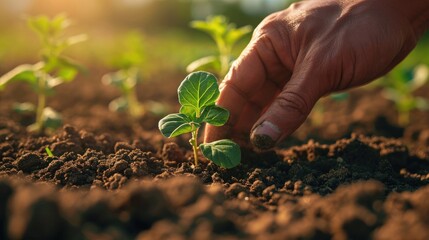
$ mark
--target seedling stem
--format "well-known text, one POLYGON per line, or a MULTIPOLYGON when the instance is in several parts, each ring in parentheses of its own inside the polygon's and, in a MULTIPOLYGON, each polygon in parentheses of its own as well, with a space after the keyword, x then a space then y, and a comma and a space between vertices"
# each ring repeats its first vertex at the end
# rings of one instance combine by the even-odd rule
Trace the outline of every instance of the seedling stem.
POLYGON ((229 118, 229 114, 228 110, 216 105, 216 101, 220 94, 218 82, 215 76, 207 72, 200 71, 189 74, 180 85, 178 89, 178 99, 181 106, 179 113, 169 114, 159 121, 158 127, 163 135, 167 137, 173 137, 188 133, 191 133, 191 138, 188 140, 192 147, 194 158, 194 167, 198 166, 198 151, 200 150, 205 157, 221 167, 230 168, 237 166, 240 162, 241 158, 241 153, 239 145, 229 139, 223 139, 208 143, 203 143, 198 146, 198 132, 202 124, 206 123, 215 126, 221 126, 225 124, 229 118))
POLYGON ((144 110, 142 104, 140 104, 138 100, 136 95, 136 91, 134 91, 135 79, 132 78, 136 78, 134 77, 138 75, 138 70, 135 68, 130 68, 127 72, 128 78, 127 76, 126 82, 128 82, 130 87, 127 88, 125 92, 125 97, 128 103, 129 112, 132 117, 136 119, 142 115, 144 114, 144 110))
MULTIPOLYGON (((199 128, 195 128, 197 129, 191 133, 192 136, 190 140, 191 145, 192 145, 194 158, 194 162, 195 168, 198 164, 198 151, 199 149, 197 141, 198 133, 199 128)), ((192 123, 193 127, 195 126, 192 123)))
POLYGON ((43 118, 43 112, 45 108, 46 102, 46 96, 45 92, 46 86, 46 82, 47 78, 45 73, 41 73, 39 77, 38 86, 38 99, 36 115, 36 120, 35 124, 36 128, 36 132, 42 132, 44 127, 43 118))

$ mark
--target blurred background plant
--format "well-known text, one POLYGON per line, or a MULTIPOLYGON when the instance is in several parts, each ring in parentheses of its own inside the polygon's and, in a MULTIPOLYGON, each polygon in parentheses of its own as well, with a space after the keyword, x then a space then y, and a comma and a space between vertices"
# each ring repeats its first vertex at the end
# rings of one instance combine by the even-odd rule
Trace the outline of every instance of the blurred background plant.
POLYGON ((191 72, 199 70, 207 71, 215 73, 221 80, 227 73, 231 64, 234 60, 232 53, 233 48, 237 42, 247 34, 248 34, 252 31, 252 27, 249 25, 237 28, 234 23, 230 23, 226 17, 222 15, 218 15, 214 16, 210 16, 204 21, 197 20, 191 22, 191 27, 206 33, 213 39, 217 46, 218 54, 216 55, 205 56, 194 61, 187 66, 187 72, 191 72))
POLYGON ((46 106, 46 99, 47 95, 53 94, 53 88, 63 83, 72 81, 76 76, 79 70, 84 69, 73 60, 64 56, 63 52, 69 47, 75 44, 86 40, 86 35, 81 34, 69 37, 64 37, 64 30, 69 27, 71 22, 65 15, 61 14, 51 18, 44 16, 30 17, 27 21, 28 25, 39 37, 42 43, 41 53, 41 61, 34 64, 23 64, 14 68, 0 77, 0 89, 15 81, 22 81, 30 85, 32 89, 37 95, 37 107, 31 103, 15 104, 14 108, 18 112, 23 113, 32 112, 36 113, 35 123, 29 126, 29 130, 40 133, 48 129, 56 129, 62 125, 61 115, 51 108, 46 106))
POLYGON ((141 117, 146 112, 143 106, 138 100, 136 92, 136 85, 143 80, 141 72, 144 66, 145 59, 143 45, 143 37, 139 32, 135 31, 126 34, 121 42, 119 42, 115 49, 116 53, 112 54, 113 58, 111 63, 114 68, 119 70, 103 75, 102 81, 104 84, 113 86, 120 90, 122 96, 115 99, 110 102, 109 107, 110 110, 119 112, 126 111, 133 118, 141 117))
POLYGON ((147 60, 146 57, 146 48, 143 35, 140 31, 134 30, 123 34, 122 38, 117 41, 115 45, 116 47, 112 49, 113 53, 109 54, 110 59, 108 65, 117 70, 103 75, 102 82, 106 85, 112 86, 120 90, 121 96, 113 100, 109 104, 109 110, 116 112, 127 112, 130 117, 135 120, 143 116, 148 112, 158 115, 163 115, 170 109, 167 105, 154 99, 140 102, 138 98, 138 85, 143 82, 144 77, 145 78, 143 69, 146 69, 147 60))
POLYGON ((401 126, 406 126, 410 121, 410 112, 413 110, 418 110, 425 111, 429 110, 429 99, 415 95, 415 92, 426 84, 429 79, 429 69, 428 65, 423 64, 419 64, 410 68, 406 68, 402 65, 401 65, 394 69, 381 79, 377 84, 383 88, 383 96, 394 102, 398 115, 397 123, 401 126))
MULTIPOLYGON (((221 14, 239 26, 250 25, 255 26, 268 14, 285 8, 290 4, 291 0, 144 0, 65 0, 61 1, 53 0, 1 0, 0 5, 0 60, 7 59, 0 67, 0 73, 13 66, 23 61, 35 61, 36 59, 28 53, 37 51, 37 47, 27 33, 21 22, 22 16, 45 15, 54 16, 60 12, 64 12, 77 23, 74 31, 87 33, 91 38, 85 43, 75 47, 70 57, 79 58, 83 65, 95 67, 109 67, 108 63, 99 59, 108 59, 112 49, 124 34, 132 30, 139 30, 145 37, 145 45, 151 47, 146 49, 146 59, 152 59, 145 64, 144 77, 156 75, 161 71, 181 72, 185 75, 184 70, 189 63, 196 59, 217 53, 216 46, 207 46, 207 35, 189 28, 189 22, 196 20, 205 20, 207 16, 221 14)), ((233 55, 237 56, 249 40, 250 36, 245 36, 242 41, 237 42, 233 55)))
MULTIPOLYGON (((39 51, 39 46, 22 21, 23 16, 34 16, 39 15, 54 16, 61 11, 74 20, 74 27, 67 30, 72 34, 84 32, 91 36, 89 40, 74 46, 72 51, 68 51, 67 56, 77 59, 91 70, 89 74, 81 77, 83 81, 95 81, 99 84, 99 80, 106 71, 118 71, 122 69, 115 66, 111 60, 118 56, 121 50, 118 46, 131 30, 138 33, 145 38, 142 47, 144 51, 143 62, 139 69, 139 78, 146 80, 136 83, 139 99, 166 99, 156 93, 146 91, 151 79, 168 84, 186 75, 185 69, 192 61, 208 56, 218 54, 217 46, 208 44, 207 33, 189 28, 189 21, 205 21, 208 16, 222 15, 238 26, 257 26, 261 20, 270 13, 284 9, 294 1, 288 0, 137 0, 93 0, 89 1, 79 0, 1 0, 0 5, 0 76, 23 62, 39 62, 38 56, 33 53, 39 51)), ((429 33, 426 33, 414 51, 389 75, 378 81, 383 81, 396 75, 395 71, 402 71, 409 72, 421 63, 429 67, 429 33)), ((240 52, 250 40, 251 34, 245 34, 242 39, 237 41, 230 55, 238 56, 240 52)), ((423 86, 418 89, 413 90, 413 96, 420 96, 427 86, 423 86)), ((0 91, 0 101, 5 98, 0 91)), ((17 100, 21 101, 24 97, 16 96, 17 100)), ((32 109, 28 104, 27 109, 32 109)), ((332 100, 328 97, 326 101, 332 100)), ((170 85, 175 86, 175 82, 170 85)), ((22 107, 23 112, 26 108, 22 107)))

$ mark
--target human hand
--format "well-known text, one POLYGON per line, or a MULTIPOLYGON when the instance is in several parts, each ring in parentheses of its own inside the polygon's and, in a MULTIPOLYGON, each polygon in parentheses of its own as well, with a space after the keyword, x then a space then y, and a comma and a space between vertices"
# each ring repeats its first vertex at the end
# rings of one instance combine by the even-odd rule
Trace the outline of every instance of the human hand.
POLYGON ((330 93, 365 84, 388 72, 404 58, 415 46, 418 39, 423 32, 421 19, 412 19, 416 11, 405 12, 396 4, 401 1, 389 0, 383 1, 361 0, 328 0, 324 1, 303 1, 292 5, 288 9, 270 15, 256 28, 249 44, 233 65, 221 85, 221 93, 217 104, 224 107, 230 111, 230 118, 227 124, 221 127, 207 126, 204 141, 209 142, 223 138, 230 138, 245 146, 249 146, 249 141, 259 149, 268 149, 295 131, 305 120, 319 98, 330 93))

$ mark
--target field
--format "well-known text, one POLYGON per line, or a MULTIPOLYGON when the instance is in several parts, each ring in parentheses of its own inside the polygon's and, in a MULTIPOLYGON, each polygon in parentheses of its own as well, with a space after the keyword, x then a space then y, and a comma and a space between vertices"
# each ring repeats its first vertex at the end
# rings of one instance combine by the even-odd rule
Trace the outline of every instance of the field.
MULTIPOLYGON (((205 35, 186 28, 175 28, 168 31, 138 31, 143 37, 144 59, 140 62, 142 81, 135 86, 138 101, 149 111, 135 118, 126 112, 112 112, 108 107, 110 102, 122 94, 116 87, 103 84, 101 80, 105 74, 117 70, 111 63, 116 58, 122 37, 128 32, 118 27, 112 31, 88 30, 88 40, 70 48, 66 53, 73 58, 81 61, 85 68, 73 81, 55 87, 55 93, 47 96, 47 104, 62 115, 63 123, 60 128, 47 132, 31 132, 26 128, 35 122, 35 115, 27 112, 18 113, 14 107, 16 102, 37 102, 37 94, 24 82, 12 82, 0 92, 0 239, 337 239, 429 239, 429 112, 417 109, 410 110, 405 121, 397 104, 385 96, 386 86, 382 84, 383 80, 408 78, 406 73, 419 64, 429 65, 427 57, 429 38, 425 37, 405 61, 377 83, 348 91, 345 99, 339 100, 332 97, 325 97, 303 125, 291 136, 271 151, 259 152, 242 149, 241 165, 231 169, 221 168, 200 155, 198 167, 193 165, 193 154, 186 135, 170 139, 163 137, 158 128, 158 121, 167 114, 178 111, 177 88, 186 75, 186 65, 195 59, 215 52, 216 48, 205 35)), ((5 30, 0 41, 3 47, 0 53, 0 76, 21 63, 38 61, 38 45, 22 39, 33 34, 22 25, 20 30, 5 30)), ((429 86, 427 83, 412 92, 412 96, 429 100, 429 86)), ((249 39, 245 37, 234 50, 236 56, 249 39)))

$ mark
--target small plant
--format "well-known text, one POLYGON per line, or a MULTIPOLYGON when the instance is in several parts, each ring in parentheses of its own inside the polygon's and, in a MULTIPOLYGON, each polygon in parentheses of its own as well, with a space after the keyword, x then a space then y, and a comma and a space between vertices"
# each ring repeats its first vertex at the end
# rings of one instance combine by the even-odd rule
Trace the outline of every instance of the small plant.
POLYGON ((191 21, 191 27, 200 30, 209 34, 216 43, 218 51, 218 56, 209 56, 201 58, 191 63, 187 67, 187 71, 192 72, 196 70, 215 71, 219 78, 223 78, 229 70, 231 62, 233 61, 232 50, 235 44, 244 36, 252 31, 252 27, 248 25, 240 28, 236 28, 235 24, 229 23, 225 16, 218 15, 218 16, 209 17, 204 21, 191 21))
POLYGON ((380 84, 383 88, 383 95, 388 99, 394 102, 398 113, 398 125, 404 126, 408 124, 410 119, 409 118, 410 112, 415 109, 422 110, 429 110, 429 101, 422 97, 415 96, 414 92, 428 82, 429 76, 429 69, 427 65, 420 64, 411 69, 397 68, 393 70, 382 80, 380 84))
POLYGON ((122 95, 122 96, 111 101, 109 105, 109 110, 120 112, 127 111, 132 118, 137 118, 143 115, 145 112, 144 106, 138 101, 135 88, 137 84, 141 81, 141 68, 144 62, 144 53, 142 45, 143 41, 141 35, 137 32, 129 32, 126 36, 118 48, 122 51, 116 54, 112 65, 118 70, 114 72, 103 75, 102 81, 104 84, 113 86, 119 89, 122 95))
POLYGON ((198 164, 198 150, 200 149, 203 155, 221 167, 230 168, 237 166, 240 162, 241 158, 241 154, 240 147, 234 142, 228 139, 224 139, 209 143, 203 143, 198 145, 197 140, 198 136, 198 132, 203 123, 207 123, 216 126, 221 126, 225 124, 229 117, 229 111, 214 104, 220 94, 216 77, 211 73, 199 71, 190 74, 183 80, 178 89, 178 99, 181 106, 180 113, 169 114, 159 121, 159 128, 162 134, 167 137, 175 137, 187 133, 191 133, 190 143, 192 147, 196 167, 198 164))
POLYGON ((45 147, 45 150, 49 157, 54 157, 54 155, 49 147, 45 147))
POLYGON ((63 51, 69 47, 86 39, 86 35, 78 35, 71 37, 64 37, 63 32, 70 24, 70 20, 63 15, 59 15, 51 19, 46 16, 40 16, 28 19, 28 24, 31 29, 35 31, 41 40, 43 46, 41 52, 41 61, 34 64, 24 64, 16 67, 1 77, 0 78, 0 90, 8 84, 15 81, 23 81, 29 84, 38 96, 37 107, 29 103, 19 104, 13 107, 19 112, 36 111, 36 117, 35 123, 29 126, 29 131, 42 132, 47 128, 52 129, 58 128, 62 123, 61 115, 49 107, 46 107, 46 97, 53 92, 53 88, 63 83, 68 82, 73 80, 81 67, 63 55, 63 51))

